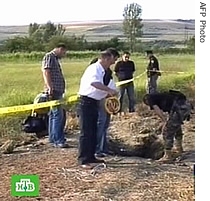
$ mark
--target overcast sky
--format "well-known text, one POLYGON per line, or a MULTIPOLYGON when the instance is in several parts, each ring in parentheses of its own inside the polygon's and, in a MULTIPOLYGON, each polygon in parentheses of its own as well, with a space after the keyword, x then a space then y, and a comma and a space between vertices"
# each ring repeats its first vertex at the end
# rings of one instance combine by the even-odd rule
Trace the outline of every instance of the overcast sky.
POLYGON ((135 2, 142 6, 142 19, 195 19, 195 4, 194 0, 126 0, 62 0, 58 1, 48 0, 2 0, 1 3, 0 21, 0 25, 27 25, 34 22, 41 23, 45 23, 48 21, 54 22, 77 21, 107 20, 118 19, 123 19, 122 15, 124 7, 128 4, 135 2))

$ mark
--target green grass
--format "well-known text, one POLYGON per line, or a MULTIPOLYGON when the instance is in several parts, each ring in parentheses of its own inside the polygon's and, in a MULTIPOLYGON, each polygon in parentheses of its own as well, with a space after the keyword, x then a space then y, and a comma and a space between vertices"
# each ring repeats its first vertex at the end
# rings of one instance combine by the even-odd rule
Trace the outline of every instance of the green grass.
MULTIPOLYGON (((41 71, 41 62, 28 62, 24 63, 18 62, 0 62, 0 95, 0 107, 13 106, 15 105, 28 104, 32 103, 35 96, 43 90, 43 83, 41 71)), ((158 57, 161 70, 166 71, 171 71, 176 72, 181 71, 185 73, 182 74, 163 72, 159 82, 159 86, 160 90, 167 90, 171 88, 181 90, 187 93, 189 96, 194 97, 194 93, 193 89, 194 83, 194 67, 195 55, 161 55, 158 57)), ((66 96, 69 96, 78 92, 80 79, 91 58, 85 59, 63 60, 62 62, 64 75, 66 79, 67 89, 66 96)), ((26 114, 14 115, 10 115, 6 117, 0 117, 0 136, 9 133, 19 132, 20 119, 24 118, 26 114)), ((136 63, 136 70, 135 77, 145 71, 147 64, 147 60, 142 56, 134 56, 130 58, 136 63)), ((136 96, 138 102, 145 92, 146 75, 144 75, 140 78, 135 80, 136 96)))
MULTIPOLYGON (((38 62, 24 63, 13 63, 0 63, 0 71, 1 69, 0 78, 1 82, 0 93, 1 94, 0 101, 0 107, 18 105, 31 103, 36 95, 43 90, 43 83, 42 76, 40 68, 42 64, 38 62)), ((166 71, 180 72, 185 72, 184 74, 180 74, 174 73, 163 72, 160 80, 159 81, 160 87, 164 88, 171 87, 177 87, 182 80, 186 76, 194 73, 194 55, 163 55, 157 58, 159 58, 161 70, 166 71)), ((79 86, 80 79, 91 58, 89 59, 65 60, 62 62, 64 75, 65 75, 67 87, 67 96, 77 93, 79 86)), ((136 76, 145 71, 146 64, 147 60, 142 56, 136 56, 131 58, 135 62, 136 66, 136 76)), ((144 88, 146 80, 146 76, 145 75, 135 81, 137 89, 144 88)))

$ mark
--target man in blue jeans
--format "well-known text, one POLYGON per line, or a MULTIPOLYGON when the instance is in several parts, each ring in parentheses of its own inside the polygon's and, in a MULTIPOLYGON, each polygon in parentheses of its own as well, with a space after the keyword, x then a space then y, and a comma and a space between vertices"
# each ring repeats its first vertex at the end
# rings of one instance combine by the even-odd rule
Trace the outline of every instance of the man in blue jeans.
MULTIPOLYGON (((109 127, 110 123, 111 116, 105 109, 105 103, 106 97, 99 102, 98 113, 98 117, 97 134, 97 140, 96 153, 96 157, 104 157, 109 154, 108 148, 107 145, 107 131, 109 127)), ((108 87, 114 90, 118 90, 117 89, 113 80, 114 79, 111 79, 108 85, 108 87)))
MULTIPOLYGON (((65 45, 63 44, 59 44, 51 51, 45 54, 45 55, 42 62, 42 69, 45 86, 45 90, 48 94, 50 100, 61 100, 65 91, 65 80, 62 72, 61 65, 59 61, 62 57, 64 57, 67 49, 65 45)), ((66 120, 66 116, 65 111, 62 107, 61 105, 57 106, 53 106, 50 110, 49 115, 49 124, 48 128, 49 138, 49 142, 55 146, 55 147, 62 148, 67 148, 68 146, 65 142, 64 129, 66 120)))

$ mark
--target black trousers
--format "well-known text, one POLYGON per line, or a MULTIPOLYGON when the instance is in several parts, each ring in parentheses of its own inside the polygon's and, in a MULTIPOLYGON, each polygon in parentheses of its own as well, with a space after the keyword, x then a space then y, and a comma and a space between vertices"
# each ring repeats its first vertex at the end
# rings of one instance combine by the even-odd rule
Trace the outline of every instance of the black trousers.
POLYGON ((79 145, 78 162, 80 164, 85 164, 90 163, 95 159, 95 155, 94 157, 97 141, 97 130, 98 110, 98 101, 88 97, 84 96, 83 95, 80 99, 79 108, 78 115, 79 113, 80 127, 79 145))

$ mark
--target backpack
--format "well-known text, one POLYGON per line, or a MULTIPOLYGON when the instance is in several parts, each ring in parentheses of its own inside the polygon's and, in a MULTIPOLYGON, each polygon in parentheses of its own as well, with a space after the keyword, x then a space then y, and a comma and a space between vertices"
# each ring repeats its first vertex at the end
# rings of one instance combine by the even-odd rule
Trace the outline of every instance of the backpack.
MULTIPOLYGON (((26 133, 35 133, 37 137, 42 137, 47 135, 48 133, 48 113, 49 109, 47 108, 40 108, 42 109, 37 109, 32 111, 31 115, 30 115, 23 121, 22 126, 22 130, 26 133)), ((34 102, 34 104, 48 101, 48 94, 44 93, 39 93, 35 98, 33 104, 34 102)))
POLYGON ((44 118, 37 116, 28 116, 24 121, 22 124, 23 128, 23 131, 27 133, 37 133, 45 131, 47 128, 46 122, 44 118))

